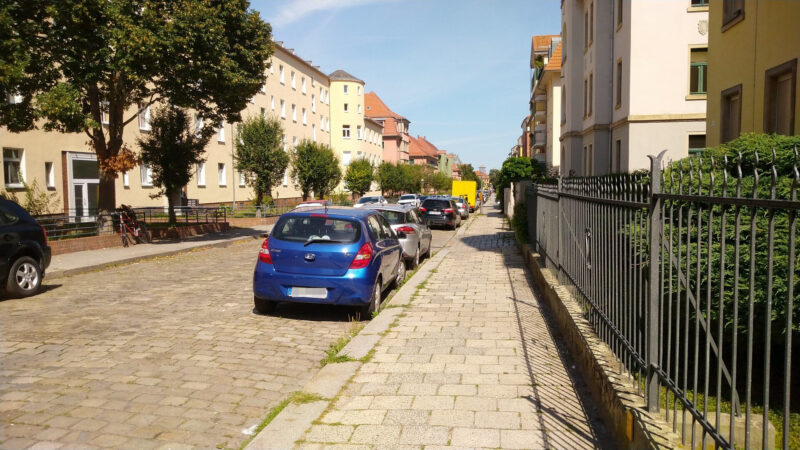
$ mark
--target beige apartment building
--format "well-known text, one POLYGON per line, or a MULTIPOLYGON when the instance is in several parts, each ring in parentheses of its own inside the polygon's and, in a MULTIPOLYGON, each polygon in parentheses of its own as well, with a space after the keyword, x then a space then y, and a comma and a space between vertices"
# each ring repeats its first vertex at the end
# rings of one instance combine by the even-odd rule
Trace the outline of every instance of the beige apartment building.
POLYGON ((649 167, 648 156, 667 149, 667 161, 686 157, 692 149, 705 147, 706 94, 708 59, 708 7, 700 0, 653 0, 645 2, 625 0, 563 0, 562 5, 562 110, 561 143, 563 147, 562 174, 595 175, 617 172, 626 172, 649 167))
POLYGON ((557 35, 547 35, 545 36, 533 36, 531 52, 531 86, 529 126, 531 137, 532 157, 544 165, 549 172, 560 172, 561 148, 560 142, 561 128, 561 38, 557 35))
MULTIPOLYGON (((4 166, 4 189, 12 191, 22 188, 17 172, 30 184, 35 179, 40 187, 56 194, 64 211, 80 216, 91 216, 97 208, 98 173, 96 156, 88 144, 86 134, 48 132, 38 129, 22 133, 12 133, 0 128, 0 146, 3 150, 4 166)), ((250 101, 242 114, 243 118, 259 115, 274 115, 280 118, 284 129, 284 143, 286 152, 304 138, 330 144, 330 97, 328 76, 278 42, 265 77, 265 85, 250 101)), ((186 198, 197 200, 200 205, 250 201, 254 197, 252 189, 246 186, 242 174, 235 171, 234 146, 236 135, 236 124, 223 123, 213 136, 206 149, 206 161, 195 168, 195 176, 185 188, 186 198)), ((150 168, 143 166, 119 175, 116 183, 116 203, 137 206, 166 206, 166 198, 162 197, 154 199, 149 196, 158 190, 152 185, 150 168)), ((138 118, 125 127, 123 137, 125 145, 137 152, 136 139, 150 130, 150 114, 158 105, 138 110, 138 118)), ((299 193, 286 173, 281 184, 272 192, 278 202, 299 198, 299 193)), ((126 112, 131 116, 137 115, 137 107, 126 112)))
MULTIPOLYGON (((364 82, 343 70, 337 70, 329 75, 331 96, 330 107, 332 116, 331 125, 331 136, 330 145, 341 161, 343 175, 351 162, 357 159, 367 159, 375 168, 383 161, 383 126, 378 122, 368 117, 365 113, 365 101, 364 82)), ((375 184, 371 193, 379 193, 375 184)), ((344 189, 343 181, 339 188, 344 189)))

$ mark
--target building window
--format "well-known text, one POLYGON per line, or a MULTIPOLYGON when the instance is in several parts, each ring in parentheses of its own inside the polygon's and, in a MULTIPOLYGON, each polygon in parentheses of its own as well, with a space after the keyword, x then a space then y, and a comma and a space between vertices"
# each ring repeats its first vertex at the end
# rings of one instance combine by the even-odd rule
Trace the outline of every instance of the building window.
POLYGON ((254 96, 250 98, 250 102, 251 104, 255 104, 255 96, 254 96))
POLYGON ((311 107, 312 113, 315 113, 316 111, 316 99, 314 94, 312 94, 311 99, 311 107))
POLYGON ((794 130, 797 76, 797 59, 788 62, 766 71, 765 78, 764 115, 764 132, 769 133, 774 133, 782 135, 794 135, 794 130))
POLYGON ((349 104, 345 103, 344 104, 344 112, 349 112, 349 104))
POLYGON ((293 122, 297 122, 297 109, 295 104, 292 104, 292 120, 293 122))
POLYGON ((708 52, 706 48, 691 49, 690 76, 690 94, 707 94, 708 66, 708 52))
POLYGON ((584 23, 584 50, 588 48, 589 42, 589 16, 588 11, 585 12, 584 23))
POLYGON ((622 60, 617 61, 616 79, 616 83, 615 106, 620 107, 622 103, 622 60))
POLYGON ((298 144, 298 138, 295 136, 294 135, 292 142, 293 148, 296 148, 298 144))
POLYGON ((263 118, 267 117, 266 116, 266 109, 263 107, 261 107, 260 110, 260 116, 263 118))
POLYGON ((289 172, 287 168, 284 172, 283 177, 282 184, 284 187, 288 186, 289 176, 289 172))
POLYGON ((725 143, 736 138, 740 135, 741 115, 741 105, 742 85, 741 84, 725 90, 721 92, 721 132, 720 139, 721 143, 725 143))
POLYGON ((53 162, 45 162, 45 166, 46 186, 49 189, 55 189, 55 179, 54 166, 53 162))
POLYGON ((326 118, 326 131, 329 132, 330 132, 330 117, 326 118))
POLYGON ((284 100, 280 100, 280 110, 281 108, 280 114, 281 118, 285 119, 286 117, 285 101, 284 100))
POLYGON ((723 0, 722 4, 723 26, 723 31, 744 19, 744 0, 723 0))
POLYGON ((296 90, 296 75, 294 71, 291 71, 291 88, 295 90, 296 90))
POLYGON ((305 77, 301 77, 301 92, 305 95, 307 91, 306 86, 306 81, 305 77))
POLYGON ((594 13, 594 6, 592 2, 590 5, 589 27, 589 44, 590 46, 593 42, 594 28, 594 16, 593 11, 594 13))
POLYGON ((109 106, 109 102, 105 101, 104 101, 102 102, 101 103, 101 122, 104 126, 109 124, 109 115, 108 110, 109 106))
POLYGON ((302 121, 303 125, 307 125, 307 112, 305 108, 302 108, 302 121))
POLYGON ((623 19, 623 0, 617 0, 617 18, 616 16, 617 21, 617 25, 618 27, 622 25, 623 19))
POLYGON ((218 163, 218 184, 223 187, 226 186, 227 182, 226 177, 225 163, 218 163))
POLYGON ((282 134, 281 140, 283 151, 286 152, 287 150, 287 146, 286 135, 284 134, 282 134))
POLYGON ((269 72, 270 74, 274 74, 274 64, 270 59, 269 68, 269 72))
POLYGON ((317 141, 316 130, 316 125, 312 124, 312 139, 315 143, 317 141))
POLYGON ((615 151, 613 165, 613 169, 612 169, 614 173, 621 173, 621 140, 615 140, 615 151))
POLYGON ((279 68, 279 80, 281 84, 285 84, 285 74, 283 65, 280 65, 279 68))
POLYGON ((320 130, 323 131, 324 131, 325 127, 325 121, 324 116, 320 116, 320 130))
POLYGON ((584 78, 583 93, 583 114, 584 118, 586 118, 588 114, 588 105, 587 101, 588 93, 588 80, 584 78))
POLYGON ((708 0, 691 0, 691 6, 694 7, 701 7, 708 6, 708 0))
POLYGON ((130 187, 129 176, 129 172, 125 171, 127 172, 123 172, 122 177, 123 187, 128 188, 130 187))
POLYGON ((344 85, 343 86, 343 92, 346 96, 348 93, 348 85, 346 84, 344 85))
POLYGON ((15 149, 3 148, 3 161, 4 167, 5 185, 8 187, 22 187, 22 181, 24 177, 22 173, 22 165, 23 149, 15 149))
POLYGON ((361 140, 363 136, 362 135, 362 128, 359 124, 359 126, 357 126, 357 139, 360 140, 361 140))
POLYGON ((271 96, 270 99, 270 108, 273 112, 275 109, 275 101, 274 96, 271 96))
POLYGON ((152 187, 152 168, 148 165, 144 164, 140 166, 140 170, 141 182, 142 187, 152 187))
POLYGON ((244 187, 246 183, 246 179, 245 174, 240 172, 239 175, 239 185, 240 187, 244 187))
POLYGON ((344 166, 349 166, 351 161, 351 152, 349 151, 344 151, 343 154, 342 162, 344 166))
POLYGON ((314 88, 315 86, 315 81, 312 77, 311 79, 311 87, 314 88))
POLYGON ((320 102, 324 102, 324 90, 322 86, 319 88, 319 92, 320 102))
POLYGON ((348 139, 350 138, 350 126, 348 125, 343 125, 342 132, 342 134, 343 138, 348 139))
POLYGON ((205 162, 202 162, 197 164, 196 168, 197 180, 197 185, 203 188, 206 184, 205 169, 205 162))
POLYGON ((138 109, 138 115, 139 129, 143 131, 151 131, 150 120, 150 106, 143 106, 145 105, 139 102, 138 109))
POLYGON ((194 123, 195 133, 198 137, 200 135, 204 126, 204 123, 202 117, 198 115, 196 115, 194 119, 194 123))
POLYGON ((361 114, 362 112, 362 105, 360 104, 358 104, 358 113, 361 114))
POLYGON ((266 83, 265 83, 261 85, 261 93, 266 93, 266 83))
MULTIPOLYGON (((224 143, 226 139, 225 132, 225 121, 222 121, 220 125, 218 130, 218 134, 217 138, 219 143, 224 143)), ((264 108, 262 108, 262 115, 263 117, 263 112, 264 108)))
POLYGON ((325 103, 328 104, 329 104, 330 100, 329 90, 328 92, 326 89, 325 94, 325 103))
POLYGON ((590 73, 589 83, 588 90, 589 88, 588 101, 588 115, 591 116, 593 111, 593 73, 590 73))
POLYGON ((696 135, 688 135, 688 154, 691 156, 696 156, 701 154, 705 150, 706 146, 706 138, 705 134, 700 134, 696 135))

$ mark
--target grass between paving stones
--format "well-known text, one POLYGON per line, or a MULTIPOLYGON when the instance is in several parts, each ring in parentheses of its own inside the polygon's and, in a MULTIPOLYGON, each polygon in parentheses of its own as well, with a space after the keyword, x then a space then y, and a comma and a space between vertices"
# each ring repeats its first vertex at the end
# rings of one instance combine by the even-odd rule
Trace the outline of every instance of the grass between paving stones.
POLYGON ((241 445, 240 449, 244 449, 248 444, 286 408, 290 403, 301 404, 311 403, 317 401, 323 401, 328 400, 321 396, 300 391, 297 391, 290 394, 277 405, 270 410, 265 418, 254 431, 251 437, 241 445))
POLYGON ((345 355, 337 355, 350 341, 354 337, 363 329, 364 325, 357 322, 351 319, 351 325, 346 335, 342 336, 332 343, 326 351, 326 356, 320 362, 321 367, 328 365, 326 364, 345 362, 355 360, 345 355))

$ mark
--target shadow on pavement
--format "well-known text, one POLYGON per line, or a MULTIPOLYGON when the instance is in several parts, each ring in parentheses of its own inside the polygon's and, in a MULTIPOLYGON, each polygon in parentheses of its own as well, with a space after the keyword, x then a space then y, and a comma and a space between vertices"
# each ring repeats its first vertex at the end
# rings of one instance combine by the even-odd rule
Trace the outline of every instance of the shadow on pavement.
POLYGON ((369 319, 362 317, 360 311, 355 307, 322 304, 290 303, 285 302, 279 304, 275 312, 271 314, 262 314, 254 309, 252 310, 253 314, 268 317, 274 317, 295 320, 329 322, 333 321, 340 322, 350 322, 365 321, 369 319))

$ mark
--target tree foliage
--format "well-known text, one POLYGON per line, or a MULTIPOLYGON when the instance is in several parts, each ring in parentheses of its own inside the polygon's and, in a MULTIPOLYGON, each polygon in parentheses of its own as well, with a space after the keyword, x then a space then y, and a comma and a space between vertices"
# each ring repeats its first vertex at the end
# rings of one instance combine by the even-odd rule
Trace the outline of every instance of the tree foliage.
POLYGON ((504 162, 500 171, 496 175, 496 181, 493 183, 497 192, 497 200, 503 205, 503 201, 504 189, 510 187, 512 182, 532 179, 533 169, 530 158, 524 157, 509 157, 504 162))
POLYGON ((319 198, 323 198, 331 193, 341 181, 342 175, 338 159, 332 150, 328 145, 304 139, 300 144, 293 149, 291 158, 292 170, 291 174, 297 185, 301 191, 303 200, 307 200, 311 191, 319 198))
POLYGON ((143 135, 137 142, 141 150, 141 161, 152 169, 152 184, 161 189, 154 197, 166 195, 168 203, 169 219, 170 225, 174 225, 176 221, 174 206, 175 200, 179 198, 179 192, 191 179, 196 165, 204 162, 205 147, 214 129, 207 127, 201 130, 196 129, 188 113, 180 108, 167 106, 158 109, 151 121, 151 132, 143 135))
POLYGON ((6 92, 19 92, 25 101, 3 110, 0 122, 17 131, 33 128, 35 118, 41 117, 47 130, 86 133, 97 155, 100 172, 99 209, 109 211, 116 207, 114 180, 119 172, 131 169, 137 163, 133 152, 123 144, 123 129, 137 118, 138 109, 161 102, 192 109, 212 125, 240 120, 240 112, 263 83, 263 74, 273 50, 270 26, 248 7, 247 0, 7 0, 0 9, 1 34, 12 33, 12 40, 3 39, 0 66, 0 88, 6 92), (107 125, 101 126, 105 114, 107 125))
POLYGON ((450 189, 452 184, 452 178, 445 175, 440 172, 434 172, 431 167, 422 165, 406 164, 395 164, 384 162, 378 167, 377 174, 377 180, 383 193, 388 193, 393 196, 402 193, 420 193, 424 189, 425 192, 432 191, 438 193, 446 191, 450 189))
POLYGON ((459 164, 458 167, 461 173, 461 180, 466 181, 475 181, 480 189, 481 181, 475 172, 473 166, 470 164, 459 164))
POLYGON ((238 141, 236 145, 236 167, 238 171, 244 173, 247 184, 254 189, 256 205, 262 205, 265 196, 272 196, 272 189, 280 183, 288 167, 290 158, 287 152, 283 151, 281 139, 283 132, 280 120, 274 117, 265 118, 261 116, 246 119, 238 128, 238 141))
POLYGON ((348 167, 344 178, 345 184, 345 189, 353 192, 356 196, 360 197, 370 190, 372 184, 375 179, 375 169, 367 159, 359 158, 351 163, 348 167))

